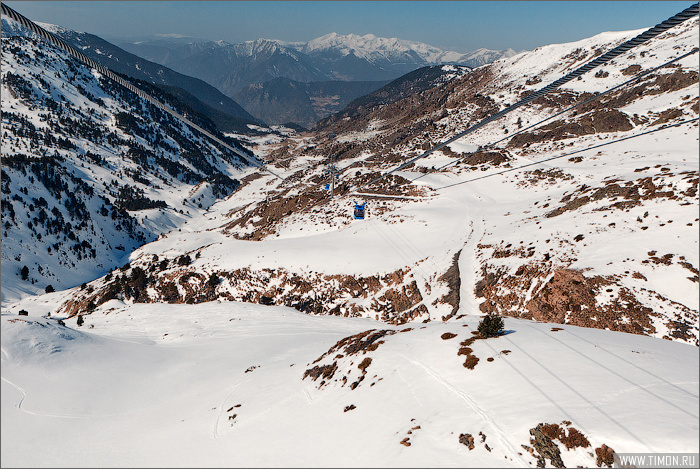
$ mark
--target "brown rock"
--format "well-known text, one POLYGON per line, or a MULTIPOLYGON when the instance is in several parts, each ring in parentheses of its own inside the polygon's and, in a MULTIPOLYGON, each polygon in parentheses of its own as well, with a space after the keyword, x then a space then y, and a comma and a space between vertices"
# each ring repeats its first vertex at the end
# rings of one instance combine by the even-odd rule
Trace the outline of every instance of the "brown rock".
POLYGON ((595 448, 596 458, 596 463, 598 467, 602 467, 604 465, 608 467, 613 467, 614 460, 615 456, 615 451, 611 448, 604 444, 603 443, 601 447, 595 448))
POLYGON ((474 437, 470 434, 466 433, 468 434, 460 434, 459 439, 459 443, 460 443, 468 447, 470 451, 474 449, 474 437))
POLYGON ((561 458, 561 454, 559 449, 549 436, 544 433, 542 428, 543 424, 539 424, 537 427, 530 429, 530 433, 534 438, 533 446, 538 453, 541 459, 549 459, 552 465, 557 468, 564 468, 565 466, 561 458))

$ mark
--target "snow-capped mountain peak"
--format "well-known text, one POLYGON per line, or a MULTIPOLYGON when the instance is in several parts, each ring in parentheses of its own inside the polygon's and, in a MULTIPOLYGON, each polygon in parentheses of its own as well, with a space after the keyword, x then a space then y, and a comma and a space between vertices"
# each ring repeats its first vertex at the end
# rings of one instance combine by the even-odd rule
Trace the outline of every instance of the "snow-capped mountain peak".
POLYGON ((81 31, 71 30, 58 25, 47 23, 37 22, 36 24, 46 30, 54 34, 61 35, 66 33, 70 33, 85 34, 81 31))
POLYGON ((439 65, 445 63, 454 63, 473 67, 480 66, 505 57, 511 57, 517 53, 511 48, 502 51, 498 51, 481 48, 466 54, 454 51, 446 51, 434 46, 419 42, 396 38, 388 38, 378 37, 373 34, 359 35, 353 34, 343 35, 333 32, 304 43, 287 44, 304 54, 315 55, 334 53, 344 57, 352 53, 356 57, 373 62, 377 60, 384 60, 392 62, 403 62, 410 61, 415 62, 418 66, 439 65))

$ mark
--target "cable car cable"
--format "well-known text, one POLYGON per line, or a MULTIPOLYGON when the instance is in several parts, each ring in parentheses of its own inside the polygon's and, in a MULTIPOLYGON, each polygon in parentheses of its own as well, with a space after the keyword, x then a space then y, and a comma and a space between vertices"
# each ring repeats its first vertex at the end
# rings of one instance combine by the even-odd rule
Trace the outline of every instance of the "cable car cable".
POLYGON ((247 161, 258 168, 268 172, 279 179, 284 179, 257 161, 231 146, 187 118, 151 96, 135 86, 109 69, 99 64, 86 56, 55 35, 47 31, 3 3, 0 3, 2 14, 10 17, 53 45, 63 50, 77 59, 111 79, 160 109, 168 113, 230 151, 235 155, 247 161))
POLYGON ((694 118, 677 123, 663 126, 659 128, 646 131, 636 135, 628 136, 608 142, 577 150, 572 152, 530 163, 516 167, 485 175, 433 189, 436 191, 490 177, 521 169, 527 167, 541 164, 553 160, 569 156, 586 151, 596 149, 605 146, 646 135, 696 121, 700 120, 700 118, 694 118))
POLYGON ((357 188, 355 192, 384 178, 391 174, 404 168, 417 160, 425 157, 462 137, 471 133, 487 124, 500 118, 518 108, 525 105, 593 69, 608 62, 614 58, 674 27, 679 24, 697 15, 700 7, 696 3, 681 12, 607 52, 583 65, 575 70, 502 110, 486 118, 444 142, 433 147, 369 182, 357 188))
MULTIPOLYGON (((495 142, 483 146, 488 148, 510 139, 522 133, 576 108, 585 105, 629 84, 641 79, 645 76, 654 72, 666 66, 683 59, 693 54, 697 53, 700 49, 696 47, 689 52, 680 56, 670 60, 659 66, 640 73, 633 78, 606 90, 586 100, 571 106, 551 116, 537 122, 495 142)), ((413 179, 408 182, 413 182, 430 174, 433 174, 449 166, 456 164, 477 152, 472 152, 465 156, 462 156, 457 159, 446 164, 428 173, 423 174, 413 179)))

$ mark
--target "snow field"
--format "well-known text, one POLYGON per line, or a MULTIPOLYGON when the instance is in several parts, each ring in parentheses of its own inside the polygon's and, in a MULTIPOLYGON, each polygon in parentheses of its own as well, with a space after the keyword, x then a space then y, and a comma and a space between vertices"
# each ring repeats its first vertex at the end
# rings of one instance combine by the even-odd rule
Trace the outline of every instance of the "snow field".
MULTIPOLYGON (((529 443, 529 430, 539 423, 569 420, 597 447, 604 442, 618 451, 697 451, 698 426, 697 357, 694 347, 645 337, 565 326, 551 332, 552 325, 506 318, 507 335, 471 344, 480 361, 472 371, 464 368, 457 353, 459 342, 471 336, 479 318, 394 327, 363 319, 307 316, 288 308, 234 303, 210 303, 199 305, 129 305, 113 300, 88 317, 79 332, 73 319, 66 320, 67 329, 48 319, 3 314, 2 426, 14 430, 2 436, 2 465, 21 465, 88 466, 92 465, 145 466, 414 466, 528 466, 532 459, 519 445, 529 443), (356 365, 365 357, 373 358, 365 379, 354 391, 333 381, 318 389, 320 380, 302 379, 305 369, 339 339, 369 329, 405 330, 386 337, 376 351, 338 359, 339 374, 357 375, 356 365), (484 432, 490 452, 480 445, 472 452, 457 442, 460 434, 484 432), (74 446, 53 437, 57 431, 71 434, 74 446), (458 334, 454 339, 440 339, 445 331, 458 334), (41 453, 28 449, 41 440, 41 453), (411 447, 399 444, 406 437, 411 447), (357 408, 343 412, 351 404, 357 408)), ((561 447, 566 464, 594 462, 583 450, 568 451, 561 447)))

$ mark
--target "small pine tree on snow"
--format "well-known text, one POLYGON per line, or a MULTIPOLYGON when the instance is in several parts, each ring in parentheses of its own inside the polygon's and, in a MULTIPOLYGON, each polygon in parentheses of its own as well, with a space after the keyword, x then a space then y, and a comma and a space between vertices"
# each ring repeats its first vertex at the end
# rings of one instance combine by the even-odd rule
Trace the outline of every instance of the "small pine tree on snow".
POLYGON ((209 277, 207 281, 207 287, 214 289, 219 284, 220 280, 220 279, 216 273, 212 272, 209 277))
POLYGON ((82 315, 78 315, 77 320, 77 326, 82 326, 84 324, 84 320, 82 315))
POLYGON ((492 337, 496 337, 502 335, 504 331, 504 323, 502 318, 496 314, 488 314, 483 317, 478 326, 477 330, 480 336, 485 338, 492 337))
POLYGON ((25 281, 28 279, 29 271, 28 267, 25 265, 23 267, 20 272, 21 276, 21 279, 25 281))
POLYGON ((259 301, 259 304, 266 305, 274 305, 274 300, 270 297, 262 295, 259 301))
POLYGON ((51 285, 47 285, 45 289, 46 294, 47 293, 51 293, 56 291, 55 290, 53 286, 51 285))

